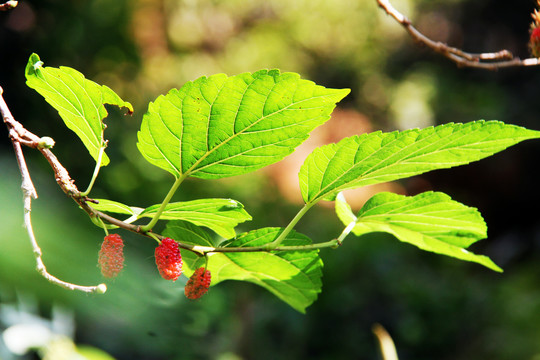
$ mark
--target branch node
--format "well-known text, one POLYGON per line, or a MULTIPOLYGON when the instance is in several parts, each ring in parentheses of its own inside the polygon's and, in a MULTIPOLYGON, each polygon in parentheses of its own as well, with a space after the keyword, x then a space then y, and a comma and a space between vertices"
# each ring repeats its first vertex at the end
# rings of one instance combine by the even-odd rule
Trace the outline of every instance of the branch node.
POLYGON ((36 145, 38 149, 49 149, 55 146, 55 142, 52 138, 45 136, 40 138, 36 145))

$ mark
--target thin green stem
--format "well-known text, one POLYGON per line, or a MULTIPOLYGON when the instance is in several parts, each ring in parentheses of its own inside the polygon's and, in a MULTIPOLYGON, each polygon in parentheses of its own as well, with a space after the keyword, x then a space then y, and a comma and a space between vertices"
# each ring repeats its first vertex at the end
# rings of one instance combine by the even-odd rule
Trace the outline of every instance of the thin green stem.
POLYGON ((147 232, 146 235, 147 235, 151 238, 155 240, 158 244, 161 244, 161 240, 153 233, 151 232, 147 232))
POLYGON ((105 224, 102 219, 101 217, 94 215, 90 215, 89 217, 93 224, 103 229, 107 232, 107 229, 115 229, 119 227, 117 225, 109 224, 105 224))
POLYGON ((103 156, 105 150, 105 146, 102 146, 98 154, 98 159, 97 159, 95 168, 90 182, 86 190, 80 194, 82 197, 87 196, 90 192, 96 180, 100 170, 103 156))
POLYGON ((267 245, 268 250, 272 250, 279 246, 286 237, 298 222, 307 212, 315 203, 313 202, 309 202, 304 205, 296 215, 287 226, 275 240, 267 245))
POLYGON ((184 174, 175 180, 173 185, 167 194, 160 207, 154 216, 148 224, 144 226, 140 227, 141 232, 146 232, 152 229, 158 221, 161 215, 177 190, 181 184, 189 174, 184 174))
MULTIPOLYGON (((349 234, 353 227, 350 223, 337 239, 333 239, 325 242, 307 245, 285 246, 274 245, 278 239, 280 244, 287 236, 296 224, 315 203, 308 203, 301 209, 289 224, 275 241, 265 245, 253 247, 216 247, 195 245, 178 241, 179 247, 196 253, 201 256, 211 253, 255 252, 286 251, 307 251, 326 248, 336 248, 340 246, 344 238, 349 234)), ((117 227, 149 237, 159 242, 164 238, 164 236, 150 232, 149 229, 144 229, 142 226, 126 223, 107 214, 93 209, 87 202, 77 199, 80 206, 92 217, 96 217, 107 222, 106 226, 111 227, 117 227)), ((165 202, 162 205, 163 210, 175 191, 183 180, 179 178, 170 190, 165 202)))
POLYGON ((203 255, 210 253, 228 253, 247 252, 290 251, 307 251, 325 248, 335 248, 340 245, 337 239, 334 239, 326 242, 307 245, 285 246, 278 246, 270 250, 267 245, 263 246, 251 247, 210 247, 206 246, 190 245, 179 242, 179 246, 184 249, 190 250, 203 255))
MULTIPOLYGON (((209 253, 254 252, 285 251, 307 251, 326 248, 337 248, 341 243, 340 241, 345 237, 348 232, 344 231, 339 239, 335 239, 325 242, 307 245, 287 246, 278 246, 270 247, 272 243, 260 246, 252 247, 215 247, 195 245, 178 241, 177 242, 180 248, 194 252, 201 256, 204 256, 209 253)), ((141 226, 126 223, 109 215, 93 209, 90 205, 85 202, 80 202, 81 207, 87 212, 109 223, 114 226, 149 237, 159 242, 164 238, 162 235, 143 230, 141 226)), ((290 224, 288 233, 294 225, 312 205, 303 208, 295 218, 296 220, 290 224)))
POLYGON ((103 224, 103 228, 106 235, 107 237, 109 234, 108 228, 105 224, 101 218, 99 218, 100 222, 103 224))

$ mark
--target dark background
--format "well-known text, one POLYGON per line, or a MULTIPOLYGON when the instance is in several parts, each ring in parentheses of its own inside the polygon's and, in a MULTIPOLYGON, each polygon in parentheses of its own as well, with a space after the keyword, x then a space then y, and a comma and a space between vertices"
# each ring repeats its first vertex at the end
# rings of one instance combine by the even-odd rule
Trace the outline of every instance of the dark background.
MULTIPOLYGON (((530 141, 469 166, 435 172, 350 194, 356 209, 376 191, 389 190, 412 195, 427 190, 444 191, 458 201, 479 208, 487 223, 489 238, 473 246, 472 251, 489 256, 506 271, 500 275, 478 265, 422 252, 389 236, 376 234, 355 239, 352 235, 339 250, 323 250, 324 286, 318 300, 302 316, 264 290, 251 284, 228 282, 213 288, 203 300, 189 303, 183 296, 184 277, 174 284, 160 279, 154 265, 152 241, 126 233, 126 269, 103 296, 89 296, 56 288, 38 276, 23 224, 19 174, 5 128, 0 133, 0 324, 2 330, 12 324, 6 314, 11 305, 49 319, 57 306, 72 311, 75 344, 97 347, 120 359, 378 359, 377 345, 370 328, 376 323, 382 324, 394 338, 400 359, 540 359, 540 248, 538 142, 530 141)), ((460 68, 414 43, 373 1, 188 0, 21 1, 16 10, 0 13, 0 84, 13 115, 32 132, 56 139, 55 152, 82 190, 87 187, 94 165, 80 141, 62 125, 58 115, 32 90, 25 86, 24 69, 31 52, 38 53, 47 66, 71 66, 98 83, 106 84, 136 108, 131 118, 112 108, 107 123, 111 165, 103 169, 92 195, 143 207, 160 202, 172 183, 171 175, 146 163, 135 147, 136 133, 148 103, 160 94, 200 76, 221 72, 231 75, 268 67, 295 72, 327 87, 349 87, 353 92, 341 103, 332 122, 317 133, 310 146, 371 130, 391 130, 492 118, 538 130, 540 68, 516 68, 493 71, 460 68)), ((428 36, 472 52, 496 51, 505 48, 522 58, 527 57, 528 29, 534 1, 511 2, 468 0, 444 1, 413 0, 394 3, 428 36)), ((56 185, 46 162, 36 151, 24 150, 40 198, 33 203, 34 226, 50 273, 79 284, 96 284, 102 281, 95 262, 103 235, 56 185)), ((240 230, 286 225, 299 209, 296 171, 305 154, 254 174, 216 181, 189 180, 174 200, 229 196, 242 202, 255 220, 241 225, 240 230)), ((317 242, 333 239, 342 229, 331 208, 322 206, 311 211, 297 228, 317 242)), ((4 346, 0 358, 10 358, 4 346)))

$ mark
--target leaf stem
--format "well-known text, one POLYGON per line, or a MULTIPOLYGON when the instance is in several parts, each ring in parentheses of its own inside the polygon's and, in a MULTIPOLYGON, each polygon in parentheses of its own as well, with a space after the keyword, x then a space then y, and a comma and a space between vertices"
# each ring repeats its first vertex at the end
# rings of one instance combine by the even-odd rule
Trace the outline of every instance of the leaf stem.
POLYGON ((140 227, 141 232, 147 232, 152 229, 159 220, 161 215, 177 190, 183 181, 187 178, 188 174, 182 174, 174 183, 164 199, 156 213, 147 225, 140 227))
POLYGON ((90 192, 96 180, 100 170, 101 166, 102 158, 105 150, 105 146, 102 146, 100 149, 93 174, 90 182, 86 190, 80 194, 82 197, 87 196, 90 192))
POLYGON ((105 224, 102 219, 103 218, 94 215, 90 215, 92 216, 89 216, 92 223, 98 227, 102 228, 103 229, 107 232, 108 232, 108 229, 115 229, 119 227, 117 225, 109 224, 105 224))
POLYGON ((248 252, 257 252, 280 251, 307 251, 325 248, 335 248, 340 245, 337 239, 332 239, 332 240, 325 242, 307 245, 278 246, 272 249, 267 248, 269 244, 261 246, 253 247, 210 247, 206 246, 190 245, 179 242, 179 246, 184 249, 196 252, 202 255, 205 255, 209 253, 225 253, 248 252))
POLYGON ((161 241, 154 233, 150 232, 145 233, 151 238, 155 240, 158 244, 161 244, 161 241))
POLYGON ((280 234, 275 240, 267 245, 268 250, 273 250, 278 247, 298 222, 316 202, 309 202, 304 205, 283 231, 280 234))
POLYGON ((346 237, 353 229, 356 225, 357 224, 357 220, 353 220, 355 221, 351 221, 345 228, 337 239, 338 244, 341 245, 346 237))

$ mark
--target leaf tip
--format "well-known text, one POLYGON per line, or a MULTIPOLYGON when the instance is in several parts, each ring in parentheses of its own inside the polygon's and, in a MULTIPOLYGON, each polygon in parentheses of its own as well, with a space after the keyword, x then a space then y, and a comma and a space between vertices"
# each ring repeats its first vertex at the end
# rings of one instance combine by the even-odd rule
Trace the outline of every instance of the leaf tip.
POLYGON ((496 272, 501 273, 505 272, 504 271, 503 269, 494 263, 493 262, 492 267, 489 268, 496 272))
POLYGON ((134 112, 134 109, 132 104, 128 102, 124 102, 121 106, 124 110, 125 111, 124 115, 127 115, 132 116, 134 112))
POLYGON ((105 104, 117 106, 126 110, 126 115, 132 115, 134 111, 133 105, 129 102, 125 101, 117 94, 111 89, 105 85, 101 85, 101 90, 103 97, 102 103, 105 104))
POLYGON ((337 99, 336 103, 340 101, 346 97, 351 91, 352 90, 348 88, 344 88, 342 89, 331 89, 334 91, 334 95, 337 99))

